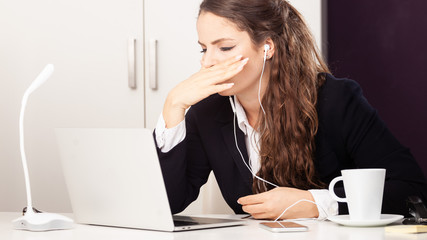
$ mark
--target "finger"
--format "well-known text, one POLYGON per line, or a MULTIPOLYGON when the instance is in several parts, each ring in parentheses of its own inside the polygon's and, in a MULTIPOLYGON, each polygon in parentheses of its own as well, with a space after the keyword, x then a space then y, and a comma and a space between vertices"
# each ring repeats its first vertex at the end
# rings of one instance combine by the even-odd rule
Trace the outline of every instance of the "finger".
POLYGON ((229 58, 224 61, 220 62, 217 64, 211 67, 212 69, 219 68, 232 65, 233 64, 242 60, 243 58, 244 57, 240 54, 229 58))
POLYGON ((218 63, 218 64, 208 67, 204 67, 202 64, 201 70, 205 70, 208 72, 223 71, 230 68, 231 67, 235 66, 236 64, 239 65, 239 63, 245 60, 242 55, 238 55, 227 59, 224 61, 218 63))
POLYGON ((227 66, 232 64, 237 61, 242 60, 243 56, 240 54, 235 56, 234 56, 227 59, 223 61, 218 63, 218 64, 211 66, 209 66, 207 67, 202 64, 203 61, 201 61, 201 70, 207 69, 210 70, 214 70, 220 68, 224 66, 227 66))
POLYGON ((255 219, 272 219, 272 217, 267 213, 257 213, 255 214, 251 214, 251 216, 255 219))
POLYGON ((242 197, 238 199, 238 203, 242 205, 246 205, 259 204, 264 202, 265 200, 264 194, 260 193, 262 194, 247 195, 249 196, 242 197))
POLYGON ((227 90, 233 87, 234 85, 234 83, 224 83, 226 84, 221 84, 212 86, 209 90, 209 94, 211 95, 217 93, 227 90))
POLYGON ((206 72, 211 72, 215 73, 218 72, 222 72, 228 70, 232 68, 238 67, 242 62, 246 62, 248 58, 243 58, 245 59, 238 59, 240 60, 233 59, 233 61, 231 61, 227 60, 216 65, 209 67, 203 67, 200 69, 206 72))
POLYGON ((232 65, 219 68, 206 74, 206 78, 209 79, 209 84, 216 84, 221 83, 230 79, 236 75, 241 71, 242 71, 244 67, 247 63, 249 59, 247 58, 246 58, 242 60, 234 63, 232 65))
POLYGON ((246 205, 242 206, 242 210, 252 215, 252 214, 256 214, 265 213, 266 211, 264 206, 262 205, 264 204, 255 204, 251 205, 246 205))

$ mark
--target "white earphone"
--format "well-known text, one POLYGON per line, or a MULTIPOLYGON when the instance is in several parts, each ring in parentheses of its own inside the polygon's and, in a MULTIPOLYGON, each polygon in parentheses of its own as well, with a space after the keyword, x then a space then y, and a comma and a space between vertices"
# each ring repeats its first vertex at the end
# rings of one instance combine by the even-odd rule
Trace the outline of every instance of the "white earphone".
POLYGON ((260 92, 261 90, 261 83, 262 77, 264 73, 265 65, 267 57, 267 51, 270 50, 270 46, 269 44, 265 44, 264 46, 264 50, 263 65, 260 78, 259 81, 258 95, 258 99, 261 109, 265 116, 265 111, 261 102, 260 92))
POLYGON ((267 58, 267 53, 270 49, 270 46, 267 44, 265 44, 264 47, 264 65, 267 58))
MULTIPOLYGON (((235 143, 236 147, 245 165, 249 170, 253 176, 254 177, 264 182, 265 183, 272 185, 270 186, 278 187, 277 185, 266 180, 256 175, 256 174, 251 168, 245 161, 243 155, 240 150, 238 146, 236 132, 236 126, 235 122, 236 118, 236 112, 235 103, 231 97, 232 96, 229 96, 229 100, 234 114, 233 120, 233 124, 235 143)), ((266 61, 267 51, 270 50, 270 46, 266 43, 264 46, 264 54, 263 65, 259 81, 258 95, 258 99, 261 109, 265 115, 265 111, 262 105, 260 96, 261 84, 262 77, 264 73, 265 65, 266 61)))

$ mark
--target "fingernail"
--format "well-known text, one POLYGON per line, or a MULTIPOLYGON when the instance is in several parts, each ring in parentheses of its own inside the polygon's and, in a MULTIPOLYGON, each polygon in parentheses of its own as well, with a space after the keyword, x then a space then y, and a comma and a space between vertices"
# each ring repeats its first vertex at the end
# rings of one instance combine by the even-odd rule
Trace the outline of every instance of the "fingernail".
POLYGON ((231 88, 233 85, 234 87, 234 83, 228 83, 227 86, 231 88))
POLYGON ((239 55, 235 57, 236 60, 240 60, 243 56, 241 55, 239 55))
POLYGON ((249 59, 250 58, 244 58, 246 59, 242 60, 238 68, 238 70, 242 70, 243 68, 247 63, 249 59))

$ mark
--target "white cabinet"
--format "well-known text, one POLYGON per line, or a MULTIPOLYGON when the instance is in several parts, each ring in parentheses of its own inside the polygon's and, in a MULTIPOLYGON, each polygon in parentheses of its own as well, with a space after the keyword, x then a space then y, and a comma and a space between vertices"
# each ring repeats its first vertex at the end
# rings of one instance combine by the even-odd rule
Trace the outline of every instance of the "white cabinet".
POLYGON ((55 65, 54 75, 39 89, 30 96, 25 119, 26 148, 33 194, 34 206, 47 211, 62 212, 71 211, 70 205, 61 169, 54 133, 55 127, 154 127, 168 91, 178 82, 184 79, 199 68, 199 49, 195 27, 199 1, 146 0, 107 1, 95 0, 36 0, 0 0, 0 211, 19 211, 26 203, 23 175, 19 152, 18 125, 20 103, 23 93, 37 75, 48 62, 55 65), (155 91, 146 87, 144 53, 148 50, 145 46, 152 38, 157 39, 158 47, 157 71, 158 75, 158 87, 155 91), (135 72, 136 90, 128 87, 129 67, 129 58, 135 59, 135 72), (135 49, 129 48, 129 39, 135 39, 135 49))

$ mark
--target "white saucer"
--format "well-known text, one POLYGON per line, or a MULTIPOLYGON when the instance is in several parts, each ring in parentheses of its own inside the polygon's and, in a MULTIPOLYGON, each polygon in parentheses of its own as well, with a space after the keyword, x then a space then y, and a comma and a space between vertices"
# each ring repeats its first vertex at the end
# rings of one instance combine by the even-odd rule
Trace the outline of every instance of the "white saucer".
POLYGON ((403 217, 402 215, 382 214, 379 220, 369 220, 365 221, 355 220, 350 220, 350 219, 349 215, 339 215, 328 217, 328 220, 342 225, 356 227, 366 227, 383 226, 394 222, 402 219, 403 217))

